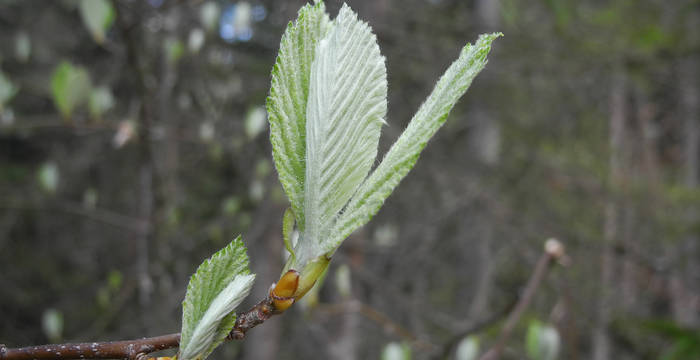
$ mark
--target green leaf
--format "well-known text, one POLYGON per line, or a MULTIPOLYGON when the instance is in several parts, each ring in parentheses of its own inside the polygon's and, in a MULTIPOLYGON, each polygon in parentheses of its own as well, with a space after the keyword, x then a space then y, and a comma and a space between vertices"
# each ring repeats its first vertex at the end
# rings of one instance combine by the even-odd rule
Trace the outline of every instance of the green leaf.
POLYGON ((310 70, 316 53, 316 45, 327 32, 331 25, 322 2, 312 6, 308 4, 300 9, 296 22, 289 24, 282 38, 278 56, 272 71, 272 78, 270 94, 267 100, 268 119, 270 124, 270 139, 273 150, 273 156, 280 180, 289 199, 300 230, 304 228, 304 181, 306 164, 306 112, 309 89, 310 70))
POLYGON ((411 360, 411 350, 409 346, 405 344, 401 344, 396 342, 389 342, 384 348, 381 355, 381 360, 411 360))
POLYGON ((526 336, 526 349, 529 358, 533 360, 556 360, 560 346, 560 340, 558 332, 555 328, 549 325, 543 324, 536 320, 532 320, 529 325, 526 336))
POLYGON ((58 187, 59 182, 60 178, 60 174, 59 169, 56 163, 52 161, 48 161, 43 164, 39 169, 37 176, 41 189, 51 194, 55 193, 58 187))
POLYGON ((283 219, 283 236, 284 244, 286 249, 290 254, 292 261, 295 261, 295 254, 291 238, 293 230, 294 230, 295 220, 293 212, 290 208, 287 208, 284 214, 283 219))
POLYGON ((180 351, 178 357, 183 360, 196 359, 204 359, 223 341, 234 325, 236 317, 233 311, 248 294, 252 286, 255 276, 249 274, 248 261, 243 242, 239 236, 227 246, 202 263, 190 280, 183 305, 183 321, 181 333, 180 351))
POLYGON ((54 71, 51 81, 51 89, 55 105, 64 118, 70 118, 75 108, 80 105, 86 102, 89 96, 91 85, 90 77, 86 69, 81 66, 74 66, 68 62, 62 61, 54 71))
POLYGON ((115 12, 111 2, 107 0, 81 0, 79 8, 82 19, 85 25, 95 41, 101 45, 104 41, 106 32, 108 31, 114 20, 115 16, 115 12))
POLYGON ((457 347, 455 355, 456 360, 474 360, 478 358, 479 352, 479 343, 478 339, 474 336, 468 336, 461 340, 457 347))
POLYGON ((103 114, 109 110, 114 106, 114 98, 110 89, 104 86, 100 86, 93 89, 90 93, 88 101, 88 108, 90 115, 93 120, 100 120, 103 114))
POLYGON ((0 72, 0 110, 2 110, 5 104, 15 96, 18 90, 18 89, 10 80, 4 73, 0 72))
POLYGON ((51 308, 45 310, 42 315, 42 328, 47 338, 52 342, 61 342, 64 326, 63 314, 58 310, 51 308))
POLYGON ((387 106, 386 95, 387 91, 386 70, 375 36, 367 24, 359 20, 354 12, 344 4, 333 24, 332 29, 316 48, 316 58, 311 68, 306 130, 306 165, 304 210, 305 214, 304 241, 298 243, 296 252, 302 264, 321 254, 317 249, 323 248, 332 236, 331 231, 337 216, 366 177, 375 160, 380 132, 387 106))
POLYGON ((458 59, 449 67, 427 99, 422 105, 409 124, 378 166, 358 190, 337 222, 325 247, 325 251, 332 252, 348 236, 356 229, 369 221, 382 205, 385 200, 416 162, 420 153, 429 140, 444 123, 451 109, 466 91, 474 78, 485 67, 492 42, 502 33, 482 34, 474 45, 468 44, 464 47, 458 59))

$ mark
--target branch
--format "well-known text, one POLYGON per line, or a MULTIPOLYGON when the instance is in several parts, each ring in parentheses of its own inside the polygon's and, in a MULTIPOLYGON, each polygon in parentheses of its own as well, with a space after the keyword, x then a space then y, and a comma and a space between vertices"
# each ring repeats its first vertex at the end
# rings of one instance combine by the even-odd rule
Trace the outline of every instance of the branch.
POLYGON ((81 359, 86 358, 109 359, 115 359, 120 358, 124 359, 139 360, 144 359, 146 354, 156 351, 172 348, 179 346, 180 337, 179 333, 160 336, 133 340, 103 342, 81 343, 57 344, 25 347, 23 348, 6 348, 0 344, 0 359, 5 360, 55 359, 81 359))
POLYGON ((436 353, 432 359, 436 360, 443 359, 448 359, 450 354, 459 343, 461 340, 470 335, 481 331, 497 322, 503 317, 507 315, 516 305, 516 301, 513 300, 505 307, 497 312, 482 320, 472 324, 462 330, 451 336, 449 340, 445 342, 440 351, 436 353))
POLYGON ((554 239, 548 239, 545 244, 545 250, 539 259, 536 265, 533 273, 527 284, 522 296, 511 313, 509 315, 504 325, 498 340, 494 346, 479 359, 482 360, 498 360, 509 337, 525 309, 529 306, 539 286, 546 275, 552 261, 558 261, 564 265, 569 261, 565 254, 563 245, 558 241, 554 239))
MULTIPOLYGON (((147 359, 147 354, 157 351, 179 347, 180 333, 175 333, 155 337, 121 341, 78 343, 54 344, 16 348, 8 348, 0 343, 0 360, 60 359, 83 359, 87 358, 102 359, 118 359, 141 360, 147 359)), ((260 324, 274 315, 281 313, 275 309, 272 299, 269 295, 246 312, 237 314, 235 325, 226 339, 231 340, 240 340, 244 338, 247 331, 260 324)))

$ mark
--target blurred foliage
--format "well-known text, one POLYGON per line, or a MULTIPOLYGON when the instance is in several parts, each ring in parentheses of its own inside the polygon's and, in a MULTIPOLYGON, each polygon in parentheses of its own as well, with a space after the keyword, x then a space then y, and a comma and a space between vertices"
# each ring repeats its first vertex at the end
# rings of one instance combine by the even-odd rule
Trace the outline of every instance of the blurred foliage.
MULTIPOLYGON (((379 147, 382 155, 396 139, 460 46, 486 31, 503 31, 487 66, 408 176, 370 225, 358 231, 337 251, 327 286, 316 286, 316 307, 298 307, 252 331, 247 341, 223 346, 213 358, 272 359, 335 358, 340 348, 348 359, 381 358, 386 345, 402 338, 344 304, 360 301, 438 348, 469 325, 503 311, 520 293, 548 237, 562 239, 572 265, 553 268, 504 352, 503 360, 526 357, 531 318, 556 327, 560 340, 559 359, 583 359, 592 356, 592 328, 597 312, 606 207, 611 201, 619 209, 614 250, 613 322, 610 331, 613 359, 697 359, 698 349, 697 278, 700 190, 688 180, 688 141, 694 118, 687 99, 697 99, 700 49, 696 21, 700 5, 697 0, 524 1, 508 0, 380 0, 347 2, 375 28, 388 67, 389 110, 379 147), (613 80, 624 78, 624 135, 619 183, 610 183, 610 96, 613 80), (350 297, 346 288, 342 267, 349 269, 350 297)), ((252 271, 260 277, 245 308, 265 295, 283 263, 282 218, 287 205, 273 165, 263 108, 281 34, 304 0, 235 1, 60 1, 46 2, 9 0, 0 2, 0 283, 0 343, 16 346, 51 342, 43 312, 53 308, 63 316, 60 338, 68 342, 122 339, 176 332, 187 279, 201 261, 241 232, 250 251, 252 271), (85 20, 86 6, 103 8, 85 20)), ((478 331, 480 353, 489 349, 498 335, 502 321, 478 331)), ((433 358, 432 352, 413 346, 412 358, 433 358)), ((336 14, 341 2, 326 1, 331 14, 336 14)), ((449 356, 472 352, 468 342, 449 356)))

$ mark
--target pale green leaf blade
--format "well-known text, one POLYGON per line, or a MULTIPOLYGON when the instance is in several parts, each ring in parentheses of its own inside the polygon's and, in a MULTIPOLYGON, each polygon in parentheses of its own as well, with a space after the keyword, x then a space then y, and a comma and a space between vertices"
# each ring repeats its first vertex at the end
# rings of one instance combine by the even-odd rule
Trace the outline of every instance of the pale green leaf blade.
POLYGON ((414 165, 420 153, 428 141, 444 123, 451 109, 466 91, 474 78, 485 67, 492 42, 502 33, 482 34, 474 45, 468 44, 464 47, 458 59, 451 65, 440 79, 431 94, 422 105, 400 137, 393 145, 379 165, 362 185, 337 222, 332 233, 332 238, 325 250, 331 253, 352 232, 369 221, 398 184, 414 165))
POLYGON ((191 359, 204 359, 217 345, 222 342, 235 323, 235 315, 233 311, 248 294, 253 283, 254 275, 249 275, 248 260, 242 240, 240 236, 227 246, 202 263, 190 280, 183 305, 183 323, 181 332, 180 353, 179 358, 184 360, 191 359))
POLYGON ((306 258, 323 254, 317 251, 330 239, 330 232, 339 213, 366 177, 375 160, 380 132, 386 113, 387 103, 386 96, 387 90, 386 69, 375 36, 367 24, 357 19, 356 15, 347 5, 343 5, 328 35, 320 42, 311 72, 306 132, 307 148, 305 199, 305 229, 297 256, 306 258))
POLYGON ((82 19, 85 25, 95 41, 99 44, 103 44, 106 33, 112 24, 115 16, 115 12, 111 2, 107 0, 81 0, 79 8, 82 19))
POLYGON ((2 110, 5 104, 15 96, 18 90, 18 89, 4 73, 0 71, 0 110, 2 110))
POLYGON ((273 150, 273 156, 280 180, 289 199, 300 229, 304 227, 304 193, 306 150, 306 112, 309 87, 309 75, 317 44, 332 26, 322 2, 315 5, 308 4, 300 9, 296 22, 289 24, 282 38, 278 56, 272 71, 271 89, 267 101, 268 118, 270 125, 270 139, 273 150))
POLYGON ((51 80, 51 89, 54 102, 60 113, 66 118, 70 118, 75 108, 86 102, 89 96, 92 86, 88 70, 81 66, 75 66, 68 62, 62 61, 53 72, 51 80))
POLYGON ((293 262, 295 260, 295 255, 294 251, 291 237, 294 229, 295 221, 293 211, 289 208, 287 208, 284 214, 283 219, 283 239, 286 250, 289 252, 293 262))

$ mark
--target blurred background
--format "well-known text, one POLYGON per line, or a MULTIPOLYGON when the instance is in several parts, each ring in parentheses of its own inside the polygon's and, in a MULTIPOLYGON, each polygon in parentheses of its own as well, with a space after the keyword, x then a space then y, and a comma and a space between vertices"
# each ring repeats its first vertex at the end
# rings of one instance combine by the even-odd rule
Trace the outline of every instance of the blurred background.
MULTIPOLYGON (((567 261, 550 267, 504 347, 503 359, 700 359, 700 0, 627 0, 348 0, 349 5, 374 28, 388 68, 389 112, 379 151, 385 153, 463 45, 484 32, 501 31, 487 65, 408 175, 375 218, 346 241, 336 255, 323 285, 294 308, 251 331, 244 341, 225 344, 212 355, 219 359, 475 359, 493 346, 541 255, 545 239, 556 238, 566 247, 567 261)), ((242 233, 258 281, 244 308, 256 303, 281 273, 284 256, 280 222, 287 203, 272 162, 264 104, 281 35, 305 0, 120 0, 0 1, 0 342, 13 347, 51 342, 129 339, 178 332, 186 283, 200 262, 242 233)), ((334 18, 342 2, 329 0, 326 7, 334 18)))

